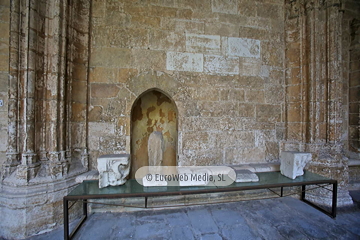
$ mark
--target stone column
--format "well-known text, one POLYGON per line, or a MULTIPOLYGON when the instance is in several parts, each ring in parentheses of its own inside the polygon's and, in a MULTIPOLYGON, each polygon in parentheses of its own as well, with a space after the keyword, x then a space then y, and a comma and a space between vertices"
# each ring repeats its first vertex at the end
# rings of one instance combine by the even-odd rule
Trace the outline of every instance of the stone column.
POLYGON ((17 166, 20 163, 19 160, 18 125, 19 119, 18 96, 19 98, 18 87, 18 78, 19 70, 18 72, 19 60, 18 56, 19 54, 19 33, 20 13, 20 1, 11 1, 11 14, 10 37, 10 50, 9 83, 8 114, 8 129, 7 156, 7 160, 3 166, 2 173, 2 178, 5 178, 15 171, 17 166))
MULTIPOLYGON (((309 169, 322 175, 339 180, 339 206, 352 203, 347 191, 348 169, 347 160, 343 153, 344 148, 343 133, 343 116, 342 112, 343 104, 344 81, 341 67, 342 57, 341 23, 342 17, 340 1, 334 0, 319 1, 315 0, 286 1, 286 45, 287 73, 286 77, 287 91, 286 103, 287 113, 287 139, 283 150, 289 151, 293 150, 313 153, 313 160, 309 165, 309 169)), ((326 197, 326 192, 321 192, 317 198, 314 194, 314 200, 320 201, 322 193, 326 197)))
POLYGON ((72 134, 69 137, 69 143, 71 147, 74 161, 80 162, 85 169, 88 169, 89 156, 88 145, 88 115, 89 93, 88 73, 89 69, 88 64, 89 64, 90 38, 89 34, 90 32, 90 23, 91 1, 87 0, 69 0, 69 20, 72 24, 70 25, 68 31, 69 36, 68 47, 68 70, 69 78, 68 87, 71 88, 71 96, 68 96, 70 109, 68 117, 70 122, 69 131, 72 134))
POLYGON ((46 111, 45 119, 46 145, 47 155, 49 162, 49 175, 54 178, 57 178, 67 174, 67 169, 68 165, 66 161, 65 150, 66 146, 65 141, 66 129, 65 125, 66 121, 65 117, 66 105, 65 97, 66 93, 66 61, 67 45, 66 47, 68 6, 66 1, 54 0, 47 3, 47 16, 45 21, 45 25, 48 30, 46 33, 45 46, 46 77, 45 92, 46 111))
POLYGON ((35 177, 39 168, 39 164, 35 152, 35 87, 36 77, 35 73, 36 63, 36 44, 37 38, 35 18, 35 3, 28 1, 13 1, 11 6, 12 10, 12 24, 11 39, 17 38, 20 40, 13 43, 17 44, 11 54, 10 60, 15 70, 12 70, 13 74, 10 80, 11 87, 9 92, 12 103, 9 110, 14 116, 9 119, 9 143, 8 156, 14 155, 16 149, 21 155, 20 163, 17 168, 17 178, 27 181, 35 177), (18 24, 18 31, 15 30, 13 24, 18 24), (15 144, 14 137, 18 138, 18 142, 15 144), (16 87, 18 90, 12 89, 16 87))

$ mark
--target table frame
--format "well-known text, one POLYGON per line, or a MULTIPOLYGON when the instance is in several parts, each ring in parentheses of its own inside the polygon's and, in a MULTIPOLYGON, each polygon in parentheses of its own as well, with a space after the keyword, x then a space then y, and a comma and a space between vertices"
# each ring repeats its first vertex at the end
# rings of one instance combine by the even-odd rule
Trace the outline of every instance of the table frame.
MULTIPOLYGON (((109 199, 120 198, 143 197, 145 198, 145 208, 147 208, 147 201, 148 197, 170 196, 209 193, 229 192, 238 191, 264 189, 268 189, 270 190, 280 197, 283 197, 283 187, 292 187, 301 186, 301 195, 300 199, 311 206, 333 218, 336 218, 337 202, 337 180, 329 179, 324 179, 322 180, 318 180, 303 182, 296 182, 272 184, 268 184, 252 186, 224 187, 217 188, 186 190, 181 191, 161 192, 133 193, 108 194, 96 195, 68 195, 63 198, 64 222, 64 239, 71 239, 87 218, 88 214, 87 208, 89 199, 109 199), (311 185, 316 185, 319 187, 324 187, 323 184, 332 185, 332 190, 326 188, 327 190, 332 191, 332 201, 331 212, 313 203, 306 199, 306 191, 312 190, 314 189, 306 189, 306 186, 311 185), (82 207, 83 215, 79 222, 70 234, 69 231, 69 210, 78 200, 82 200, 82 207), (270 189, 272 188, 280 188, 280 194, 270 189), (75 201, 70 207, 69 206, 69 201, 75 201)), ((293 193, 292 195, 297 193, 293 193)))

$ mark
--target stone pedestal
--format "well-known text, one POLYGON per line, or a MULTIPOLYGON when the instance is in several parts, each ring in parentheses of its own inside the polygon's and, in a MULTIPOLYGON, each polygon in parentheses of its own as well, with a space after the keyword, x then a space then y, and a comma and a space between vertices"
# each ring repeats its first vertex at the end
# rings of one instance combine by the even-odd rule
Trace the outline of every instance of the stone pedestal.
POLYGON ((126 181, 127 176, 129 175, 130 167, 130 154, 111 154, 109 155, 104 155, 100 156, 97 160, 98 166, 97 166, 99 173, 99 188, 110 186, 114 186, 123 185, 126 181))
POLYGON ((312 158, 312 154, 311 153, 299 152, 289 151, 285 151, 281 153, 281 163, 280 168, 281 174, 289 178, 294 179, 298 176, 300 176, 304 174, 303 170, 305 166, 312 158))

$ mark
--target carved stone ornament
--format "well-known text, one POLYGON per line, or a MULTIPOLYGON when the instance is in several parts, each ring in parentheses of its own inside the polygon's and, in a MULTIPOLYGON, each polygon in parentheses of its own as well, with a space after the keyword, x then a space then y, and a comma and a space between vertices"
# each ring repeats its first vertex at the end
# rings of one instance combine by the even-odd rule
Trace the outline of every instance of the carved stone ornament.
POLYGON ((109 186, 114 186, 123 185, 126 181, 127 176, 129 175, 130 169, 130 154, 111 154, 109 155, 104 155, 100 156, 97 160, 99 175, 99 188, 103 188, 109 186))

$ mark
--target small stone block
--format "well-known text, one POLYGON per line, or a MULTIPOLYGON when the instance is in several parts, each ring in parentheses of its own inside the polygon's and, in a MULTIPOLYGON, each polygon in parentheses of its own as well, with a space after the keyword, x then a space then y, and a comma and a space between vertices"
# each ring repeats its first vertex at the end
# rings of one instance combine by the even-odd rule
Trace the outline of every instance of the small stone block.
POLYGON ((307 163, 312 159, 312 153, 300 152, 289 151, 285 151, 281 153, 281 163, 280 168, 281 174, 289 178, 294 179, 298 176, 302 176, 304 174, 303 170, 307 163))
POLYGON ((235 170, 236 174, 236 177, 235 182, 258 182, 259 180, 258 176, 254 173, 251 171, 247 169, 241 169, 239 170, 235 170))

